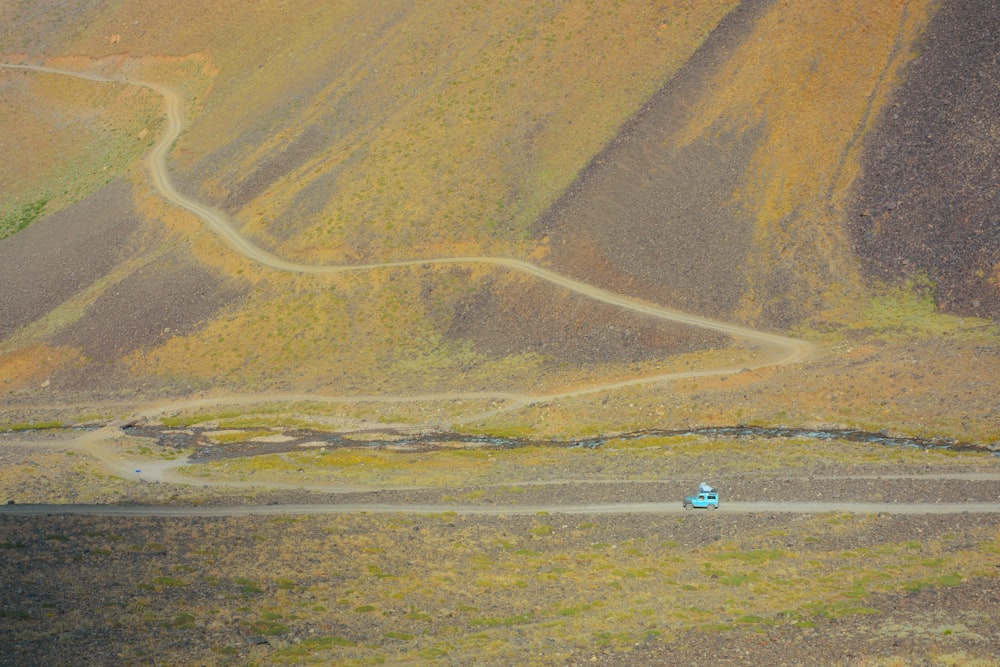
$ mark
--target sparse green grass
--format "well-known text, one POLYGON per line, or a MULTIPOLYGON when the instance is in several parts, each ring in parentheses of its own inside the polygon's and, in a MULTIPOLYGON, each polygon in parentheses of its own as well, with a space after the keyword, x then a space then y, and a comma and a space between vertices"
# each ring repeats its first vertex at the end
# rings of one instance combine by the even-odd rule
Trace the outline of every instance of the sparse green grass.
POLYGON ((197 620, 193 614, 185 612, 181 612, 173 616, 167 624, 167 626, 173 629, 182 630, 194 628, 197 620))
POLYGON ((23 205, 18 209, 11 211, 0 217, 0 240, 12 235, 26 228, 33 222, 41 217, 51 197, 43 197, 32 202, 27 203, 23 205))
POLYGON ((925 275, 912 278, 902 285, 888 290, 886 294, 874 297, 862 315, 862 319, 850 325, 855 328, 871 328, 880 333, 892 336, 930 336, 971 334, 982 337, 984 330, 991 330, 995 336, 998 331, 996 323, 981 319, 960 317, 939 312, 933 298, 935 288, 930 278, 925 275))
POLYGON ((259 594, 264 592, 256 580, 244 577, 236 577, 233 582, 243 594, 259 594))
MULTIPOLYGON (((566 469, 591 479, 629 479, 654 481, 683 474, 692 469, 707 471, 730 469, 733 460, 740 460, 741 471, 771 475, 818 466, 862 464, 891 473, 906 465, 922 467, 928 465, 956 469, 990 462, 984 454, 973 452, 928 451, 831 440, 816 442, 805 439, 736 439, 684 438, 672 439, 651 438, 649 447, 611 445, 596 449, 530 446, 506 450, 478 449, 410 453, 365 447, 328 450, 316 449, 227 460, 182 468, 196 478, 260 479, 261 474, 277 480, 292 478, 301 483, 325 483, 387 488, 413 486, 448 489, 458 486, 481 486, 462 494, 449 495, 450 499, 474 502, 523 496, 526 492, 523 480, 561 479, 566 469)), ((834 517, 831 522, 851 520, 834 517)))
MULTIPOLYGON (((36 637, 65 637, 75 621, 75 603, 105 589, 109 598, 89 623, 127 632, 142 649, 153 625, 179 638, 204 623, 274 638, 267 657, 295 662, 350 664, 481 659, 507 665, 526 653, 567 662, 603 646, 629 650, 638 641, 685 632, 726 633, 784 623, 807 628, 823 619, 882 614, 873 598, 965 584, 972 577, 996 577, 997 533, 994 519, 962 522, 963 547, 932 531, 904 542, 881 538, 874 518, 842 514, 804 519, 534 516, 486 520, 445 513, 405 519, 378 515, 269 520, 252 517, 198 520, 42 517, 3 521, 5 576, 38 592, 0 614, 12 627, 29 620, 36 637), (76 578, 78 564, 113 560, 117 567, 91 568, 86 579, 76 578), (121 581, 144 582, 123 591, 121 581)), ((672 23, 687 28, 660 36, 663 8, 591 3, 573 13, 491 4, 495 40, 484 42, 476 31, 441 31, 456 50, 426 82, 426 109, 407 108, 404 94, 384 128, 359 128, 371 143, 335 147, 360 158, 346 163, 326 156, 286 182, 300 188, 336 162, 345 172, 331 203, 292 238, 268 241, 309 258, 377 257, 438 250, 417 227, 430 225, 448 251, 478 229, 472 249, 526 254, 529 226, 613 132, 683 58, 666 47, 688 53, 733 3, 670 6, 672 23), (595 94, 603 77, 631 81, 627 99, 595 94), (582 59, 563 64, 565 76, 582 86, 555 86, 551 62, 567 53, 582 59), (504 174, 505 182, 483 180, 482 174, 504 174), (570 132, 568 119, 591 125, 570 132)), ((261 278, 247 308, 151 354, 145 372, 194 377, 239 391, 273 390, 278 382, 327 387, 333 393, 385 393, 468 386, 545 388, 563 381, 587 382, 593 369, 553 369, 541 355, 526 354, 497 359, 441 335, 439 315, 498 276, 463 271, 380 271, 355 279, 261 278)), ((359 448, 268 456, 192 469, 213 476, 270 479, 293 473, 310 482, 438 487, 469 502, 516 501, 527 493, 525 482, 571 477, 593 480, 657 481, 704 470, 762 476, 818 469, 887 471, 994 466, 972 455, 895 450, 847 443, 662 438, 614 442, 597 451, 527 447, 509 452, 465 451, 404 454, 359 448), (496 485, 459 494, 455 486, 496 485)), ((812 404, 756 415, 750 406, 715 412, 700 389, 666 391, 657 386, 538 405, 463 428, 468 432, 518 436, 600 434, 687 420, 828 421, 812 404)), ((173 427, 215 420, 240 439, 274 426, 329 425, 329 418, 427 424, 498 407, 492 400, 398 404, 321 402, 166 417, 173 427)), ((838 341, 870 329, 863 343, 958 334, 990 339, 983 323, 935 315, 920 284, 871 300, 862 320, 837 332, 838 341)), ((62 499, 98 483, 107 490, 100 500, 161 502, 174 491, 202 503, 209 493, 102 480, 71 458, 68 464, 49 458, 7 476, 4 488, 39 499, 62 499), (67 475, 46 477, 59 465, 72 467, 67 475)), ((234 92, 221 89, 185 140, 207 156, 244 128, 219 111, 234 92)), ((385 81, 409 81, 435 51, 408 41, 384 61, 395 67, 369 90, 374 95, 406 93, 385 81)), ((314 121, 316 107, 295 106, 263 128, 282 146, 301 120, 314 121)), ((295 208, 295 193, 270 191, 257 202, 262 220, 295 208)), ((734 363, 753 354, 729 349, 670 361, 680 364, 734 363)), ((365 45, 329 38, 317 20, 299 44, 365 50, 365 45)), ((121 173, 134 146, 124 141, 92 160, 121 173)), ((74 178, 59 191, 65 202, 82 196, 110 177, 100 173, 91 181, 74 178)), ((772 380, 759 375, 718 399, 733 404, 772 380)), ((231 636, 212 650, 244 663, 245 637, 231 636)), ((266 61, 257 83, 273 86, 287 60, 266 61)), ((1 220, 36 218, 50 210, 38 199, 1 220)), ((472 5, 453 15, 416 18, 467 26, 472 5)), ((592 376, 657 370, 649 365, 598 369, 592 376)), ((156 127, 149 98, 135 120, 156 127)), ((879 427, 878 415, 854 415, 846 406, 843 415, 879 427)), ((121 656, 126 664, 149 662, 149 654, 121 656)), ((246 174, 246 161, 235 158, 227 168, 246 174)), ((813 159, 796 140, 783 147, 813 159)), ((385 50, 392 40, 375 40, 370 45, 385 50)), ((208 74, 189 72, 207 87, 208 74)))
POLYGON ((250 630, 265 636, 278 636, 286 634, 289 630, 289 626, 282 622, 283 618, 281 614, 273 612, 266 612, 259 618, 250 624, 250 630))
MULTIPOLYGON (((685 61, 735 3, 715 0, 693 6, 670 2, 655 8, 638 3, 601 7, 580 5, 543 9, 534 6, 476 5, 456 13, 433 4, 402 9, 406 21, 378 23, 387 32, 378 48, 352 31, 329 39, 351 21, 338 13, 361 10, 323 8, 306 25, 285 21, 267 24, 285 48, 313 54, 311 62, 343 65, 323 72, 330 82, 353 92, 331 106, 287 88, 286 68, 265 57, 237 90, 229 78, 212 79, 215 72, 246 60, 226 43, 187 59, 141 61, 144 75, 158 77, 185 91, 193 122, 177 145, 189 165, 227 145, 234 152, 204 186, 218 196, 222 182, 244 173, 314 128, 340 127, 339 137, 271 184, 269 190, 236 213, 248 232, 278 246, 281 254, 316 263, 460 253, 523 256, 539 250, 531 226, 622 125, 685 61), (305 215, 297 202, 331 173, 337 163, 337 185, 305 215), (384 62, 367 77, 352 77, 351 62, 384 62), (272 221, 294 219, 295 224, 281 240, 270 234, 272 221), (373 115, 351 104, 354 99, 394 110, 373 115), (241 133, 252 125, 268 139, 248 145, 241 133), (290 108, 273 107, 277 100, 292 100, 290 108), (447 47, 451 58, 433 57, 447 47), (257 110, 251 119, 244 115, 249 105, 257 110), (251 103, 242 87, 253 90, 251 103)), ((211 385, 245 393, 282 384, 335 387, 341 393, 367 389, 453 388, 457 384, 541 387, 550 371, 544 357, 531 353, 491 356, 442 334, 442 319, 459 301, 495 278, 478 266, 368 271, 364 278, 271 276, 260 280, 244 309, 212 322, 194 334, 132 359, 134 372, 169 378, 195 378, 199 387, 211 385)), ((155 130, 158 115, 138 103, 156 97, 124 85, 114 94, 141 98, 127 118, 155 130)), ((129 160, 119 149, 95 159, 118 168, 129 160)), ((81 89, 103 91, 107 86, 76 82, 81 89)))
POLYGON ((713 558, 719 560, 736 560, 748 563, 764 563, 773 560, 783 559, 790 555, 782 550, 768 550, 756 549, 748 551, 740 551, 733 549, 714 554, 713 558))
POLYGON ((159 422, 166 427, 181 428, 205 424, 211 424, 221 429, 305 428, 335 431, 342 422, 369 421, 380 423, 424 423, 433 415, 460 415, 470 410, 488 410, 494 402, 487 400, 447 401, 431 400, 402 406, 373 401, 343 401, 318 399, 314 401, 297 401, 285 403, 258 404, 251 407, 246 406, 232 410, 220 410, 216 409, 184 411, 160 417, 159 422))
POLYGON ((159 97, 150 91, 126 86, 114 86, 63 78, 60 86, 50 86, 52 75, 30 74, 24 77, 24 82, 10 87, 5 92, 5 101, 11 106, 3 130, 19 138, 14 148, 26 154, 48 151, 41 159, 23 160, 18 154, 10 155, 4 165, 12 170, 5 175, 6 189, 0 207, 0 240, 27 228, 33 223, 82 199, 125 173, 150 146, 162 121, 159 111, 159 97), (47 113, 38 113, 37 109, 47 109, 47 113))
POLYGON ((226 432, 211 434, 212 441, 219 445, 222 445, 249 441, 259 437, 273 435, 275 431, 259 429, 257 430, 240 430, 233 432, 226 432))
POLYGON ((153 582, 154 586, 166 588, 181 587, 188 585, 185 581, 173 577, 162 576, 154 578, 153 582))

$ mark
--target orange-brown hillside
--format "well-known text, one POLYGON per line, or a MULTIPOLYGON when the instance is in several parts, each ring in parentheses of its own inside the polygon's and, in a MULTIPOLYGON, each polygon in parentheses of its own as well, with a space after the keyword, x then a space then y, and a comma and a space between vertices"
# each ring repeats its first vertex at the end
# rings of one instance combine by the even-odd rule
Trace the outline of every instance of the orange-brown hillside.
MULTIPOLYGON (((891 328, 926 293, 952 313, 997 317, 1000 204, 997 199, 996 8, 985 0, 811 3, 792 0, 502 3, 280 2, 179 2, 164 6, 128 0, 114 5, 58 2, 8 3, 0 7, 1 60, 167 84, 184 96, 185 129, 169 153, 170 176, 187 196, 223 211, 239 231, 265 250, 299 264, 368 265, 399 260, 494 256, 521 258, 606 289, 686 311, 770 330, 838 338, 891 328), (883 295, 908 284, 921 286, 887 311, 883 295)), ((727 337, 624 312, 506 269, 474 263, 400 266, 318 275, 268 269, 235 252, 191 213, 166 202, 152 189, 143 156, 164 127, 159 98, 146 88, 0 68, 0 220, 6 228, 25 227, 0 242, 0 391, 13 403, 45 397, 135 397, 209 390, 367 394, 457 390, 546 390, 650 373, 680 354, 732 355, 727 337)))

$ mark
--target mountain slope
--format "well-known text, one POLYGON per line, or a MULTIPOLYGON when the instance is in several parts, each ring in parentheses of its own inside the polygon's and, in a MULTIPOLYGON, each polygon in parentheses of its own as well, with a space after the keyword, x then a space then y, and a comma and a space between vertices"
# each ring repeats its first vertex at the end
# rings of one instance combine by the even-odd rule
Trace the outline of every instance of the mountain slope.
POLYGON ((744 3, 677 77, 661 90, 549 215, 542 228, 552 236, 558 266, 590 272, 592 266, 579 260, 597 253, 610 267, 604 279, 608 286, 626 290, 630 285, 648 298, 680 307, 780 328, 794 325, 860 287, 842 213, 857 164, 857 149, 868 125, 884 104, 888 90, 932 8, 929 2, 893 3, 876 7, 864 2, 828 3, 744 3))
MULTIPOLYGON (((171 178, 187 196, 220 209, 254 244, 301 264, 367 265, 392 260, 487 256, 517 257, 630 297, 762 328, 844 337, 895 327, 896 312, 873 317, 872 300, 889 288, 871 277, 924 280, 910 270, 874 271, 897 241, 865 243, 857 222, 887 188, 876 155, 910 155, 914 145, 885 144, 887 108, 915 119, 920 108, 900 102, 938 84, 958 91, 967 79, 947 79, 947 63, 922 70, 914 48, 948 51, 976 10, 972 0, 832 3, 750 0, 743 2, 510 3, 476 6, 437 1, 411 6, 351 2, 174 3, 169 10, 137 1, 7 4, 0 8, 0 49, 8 60, 168 84, 185 99, 185 129, 168 156, 171 178)), ((299 391, 341 395, 459 391, 551 391, 701 364, 723 366, 753 356, 724 336, 623 311, 504 268, 473 262, 385 267, 309 276, 261 267, 221 242, 198 217, 161 199, 138 158, 163 126, 153 94, 141 88, 0 69, 0 84, 18 92, 0 120, 44 154, 72 145, 83 129, 116 145, 114 159, 94 140, 55 171, 37 168, 3 181, 18 216, 72 179, 58 213, 1 242, 0 280, 15 288, 0 296, 2 389, 14 402, 48 396, 157 396, 212 390, 240 392, 299 391), (53 247, 89 249, 55 271, 25 270, 25 256, 51 257, 53 247), (38 101, 54 116, 87 120, 42 128, 21 120, 38 101), (102 248, 79 241, 95 234, 114 235, 102 248), (23 306, 33 288, 42 296, 23 306)), ((990 314, 990 244, 955 249, 976 268, 956 280, 979 280, 977 289, 949 288, 944 299, 960 312, 990 314)), ((971 103, 952 114, 988 140, 994 112, 971 103)), ((985 197, 989 178, 951 169, 955 191, 970 182, 985 197)), ((981 236, 989 236, 996 203, 982 196, 981 236)), ((989 49, 976 51, 981 72, 992 72, 989 49)), ((997 164, 988 150, 976 165, 997 164)))
MULTIPOLYGON (((203 14, 201 4, 179 4, 169 14, 128 3, 112 8, 80 9, 73 18, 80 28, 64 48, 91 56, 69 63, 115 75, 141 76, 175 85, 188 95, 188 128, 172 157, 181 189, 226 210, 259 244, 302 262, 538 252, 527 231, 536 215, 558 195, 629 114, 685 60, 731 4, 666 2, 656 5, 639 3, 610 10, 581 3, 460 9, 444 3, 380 12, 360 3, 317 9, 311 5, 224 5, 203 14)), ((452 268, 395 272, 355 278, 300 278, 260 271, 219 246, 192 216, 163 207, 134 173, 136 209, 167 232, 162 244, 189 239, 191 251, 217 275, 209 284, 236 280, 252 297, 203 322, 198 333, 137 341, 105 384, 115 386, 126 376, 160 378, 156 381, 249 387, 356 383, 422 387, 449 386, 462 375, 466 383, 489 387, 498 373, 518 383, 536 384, 547 367, 566 362, 568 354, 549 361, 527 346, 514 353, 471 344, 452 323, 470 286, 496 279, 478 269, 452 268), (344 344, 344 340, 367 340, 369 349, 344 344)), ((650 356, 633 346, 617 357, 650 356)), ((82 340, 83 335, 64 331, 58 340, 82 340)), ((568 298, 545 287, 546 300, 568 298)), ((70 381, 71 374, 53 378, 54 385, 70 381)))

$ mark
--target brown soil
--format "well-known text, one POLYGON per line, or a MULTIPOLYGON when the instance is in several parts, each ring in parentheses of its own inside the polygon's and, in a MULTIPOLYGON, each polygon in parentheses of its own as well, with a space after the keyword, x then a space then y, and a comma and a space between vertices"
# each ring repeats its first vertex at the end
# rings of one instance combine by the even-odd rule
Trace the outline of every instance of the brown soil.
POLYGON ((188 334, 221 309, 239 299, 246 287, 220 276, 194 260, 186 243, 172 250, 156 251, 157 245, 165 243, 162 231, 153 231, 136 212, 132 204, 132 189, 120 180, 89 197, 33 225, 0 244, 0 281, 5 288, 0 296, 0 337, 8 336, 74 298, 86 300, 81 315, 65 315, 42 340, 46 346, 74 351, 74 358, 87 360, 54 373, 46 386, 58 391, 113 391, 131 384, 123 359, 137 351, 147 351, 171 337, 188 334), (89 289, 103 281, 107 287, 86 297, 89 289))
POLYGON ((725 635, 724 641, 707 633, 690 633, 667 646, 639 647, 631 656, 609 656, 597 664, 639 666, 709 655, 713 665, 788 665, 873 664, 940 665, 954 659, 954 664, 996 665, 995 655, 989 645, 1000 639, 992 629, 1000 585, 995 577, 969 581, 957 587, 931 587, 906 593, 873 595, 864 602, 870 612, 845 618, 824 618, 808 629, 799 629, 787 624, 763 629, 744 630, 725 635), (950 642, 949 626, 960 626, 966 640, 950 642))
POLYGON ((147 351, 173 336, 189 334, 222 308, 238 301, 245 288, 214 274, 191 257, 188 248, 171 251, 149 262, 124 278, 100 296, 74 325, 53 337, 54 344, 78 347, 91 362, 80 377, 74 371, 58 377, 57 389, 75 390, 84 387, 99 391, 128 380, 115 370, 116 362, 137 351, 147 351))
MULTIPOLYGON (((326 660, 436 661, 449 664, 830 664, 995 662, 997 519, 992 515, 851 518, 786 515, 733 516, 720 513, 687 517, 346 517, 192 519, 0 518, 0 664, 229 664, 301 662, 297 649, 326 660), (781 551, 777 565, 750 570, 748 585, 711 572, 733 550, 763 557, 781 551), (862 587, 817 594, 815 607, 795 597, 795 587, 846 580, 862 587)), ((746 297, 755 219, 730 204, 767 123, 736 130, 714 126, 687 145, 668 141, 687 118, 696 95, 774 2, 746 2, 721 24, 687 67, 631 122, 533 231, 551 241, 551 261, 558 269, 614 290, 706 314, 731 316, 746 297)), ((1000 101, 995 99, 996 8, 984 1, 949 0, 940 10, 894 104, 878 123, 853 213, 855 240, 872 276, 896 279, 923 267, 939 282, 938 303, 960 312, 996 316, 996 144, 988 130, 1000 101), (922 103, 940 88, 952 94, 928 108, 922 103)), ((857 343, 805 367, 683 382, 676 387, 537 409, 539 429, 633 423, 706 424, 758 419, 770 423, 860 422, 986 438, 997 434, 997 346, 988 340, 889 339, 857 331, 857 343)), ((147 378, 125 377, 121 359, 159 344, 168 332, 189 333, 247 292, 176 250, 119 275, 113 271, 144 235, 128 188, 119 181, 74 207, 0 243, 0 339, 31 323, 105 276, 114 284, 56 336, 42 338, 71 360, 92 359, 90 367, 57 372, 52 385, 88 405, 97 391, 130 393, 147 378)), ((459 303, 449 334, 496 355, 539 350, 560 360, 622 361, 718 343, 680 329, 651 331, 643 322, 537 288, 510 289, 500 281, 459 303)), ((267 133, 292 105, 281 101, 257 118, 253 129, 221 113, 191 133, 205 137, 227 127, 255 147, 266 133, 273 141, 268 156, 247 170, 222 147, 184 160, 191 193, 226 165, 214 200, 237 209, 291 174, 328 135, 305 129, 287 145, 267 133)), ((759 322, 784 329, 808 316, 798 281, 814 264, 768 266, 759 322)), ((109 48, 188 52, 204 47, 197 33, 146 27, 169 18, 122 16, 122 34, 109 48)), ((97 475, 65 454, 18 455, 2 463, 18 467, 23 492, 44 490, 50 466, 67 485, 91 486, 97 475)), ((557 497, 593 502, 667 493, 669 486, 573 485, 533 486, 522 498, 557 497)), ((308 494, 224 494, 148 484, 139 500, 297 500, 308 494)), ((891 487, 899 498, 995 498, 995 483, 969 483, 942 489, 906 481, 891 487)), ((72 41, 72 19, 57 33, 5 29, 5 44, 42 55, 72 41)), ((802 481, 786 483, 788 493, 836 496, 885 493, 876 482, 802 481)), ((275 100, 274 89, 234 84, 253 70, 230 53, 226 109, 246 109, 249 88, 275 100)), ((338 181, 333 169, 288 199, 317 219, 324 208, 323 190, 338 181)), ((273 60, 260 49, 261 77, 293 88, 294 52, 273 60)), ((522 140, 559 136, 542 118, 529 117, 522 140)), ((735 497, 754 497, 754 477, 728 472, 735 497)), ((380 500, 424 500, 435 492, 379 494, 380 500)), ((300 233, 281 223, 271 233, 276 246, 300 233)), ((443 247, 468 231, 458 223, 442 232, 443 247)), ((352 233, 368 240, 381 234, 363 220, 352 233)), ((266 365, 262 374, 294 376, 285 364, 266 365)), ((386 95, 380 79, 366 74, 371 90, 386 95)), ((66 8, 70 17, 89 10, 82 1, 66 8)), ((313 64, 316 87, 330 67, 313 64)), ((225 134, 235 157, 247 147, 225 134)), ((514 153, 508 169, 530 172, 514 153)), ((407 222, 436 217, 429 208, 407 222)), ((330 110, 320 125, 340 122, 330 110)), ((534 428, 530 413, 516 428, 534 428)))
POLYGON ((486 288, 456 304, 446 333, 455 339, 474 341, 477 349, 492 355, 502 356, 530 352, 541 354, 560 363, 593 363, 625 362, 646 359, 660 359, 666 356, 713 346, 724 347, 728 342, 725 336, 693 327, 666 324, 659 320, 642 316, 574 294, 554 291, 550 286, 520 280, 498 279, 486 288))
MULTIPOLYGON (((0 516, 0 665, 293 664, 438 663, 460 665, 651 665, 706 661, 722 665, 993 665, 1000 632, 996 624, 1000 514, 892 514, 892 503, 996 503, 997 458, 828 442, 819 447, 780 441, 688 441, 641 450, 586 450, 560 458, 559 469, 511 476, 502 484, 329 494, 305 491, 186 486, 95 476, 87 459, 58 450, 59 433, 8 435, 0 446, 0 470, 18 472, 0 478, 4 494, 21 502, 95 502, 198 507, 295 504, 465 505, 485 509, 543 505, 552 511, 515 515, 423 513, 177 517, 0 516), (559 514, 559 505, 658 502, 693 488, 705 470, 724 496, 722 509, 671 514, 559 514), (726 500, 882 502, 886 511, 875 514, 775 512, 743 514, 726 511, 726 500)), ((497 473, 516 467, 518 451, 492 452, 497 473)), ((397 453, 394 465, 407 466, 413 454, 397 453)))
MULTIPOLYGON (((817 289, 827 289, 835 277, 795 248, 804 243, 820 253, 821 237, 759 238, 762 228, 788 225, 762 221, 752 207, 734 205, 736 194, 746 190, 762 146, 791 120, 785 117, 753 116, 708 124, 702 132, 690 127, 720 75, 761 28, 789 19, 787 5, 762 1, 742 3, 713 30, 707 41, 589 165, 563 198, 534 226, 533 235, 542 242, 537 254, 560 270, 609 289, 699 313, 746 321, 786 331, 817 311, 817 289), (765 247, 781 260, 755 258, 765 247)), ((129 275, 114 277, 114 291, 95 299, 84 317, 58 336, 34 342, 66 348, 58 356, 94 367, 57 374, 48 388, 109 388, 132 392, 137 385, 225 386, 234 390, 279 386, 315 390, 313 371, 301 359, 330 358, 330 349, 343 340, 345 329, 381 349, 364 349, 372 359, 391 360, 378 367, 363 359, 365 385, 379 385, 378 375, 406 375, 406 360, 440 353, 439 334, 460 347, 472 342, 480 368, 545 355, 549 371, 569 364, 585 374, 591 364, 641 361, 724 343, 718 336, 678 327, 665 327, 531 283, 502 278, 481 281, 479 291, 416 296, 408 282, 400 298, 414 316, 431 320, 429 336, 402 350, 399 337, 380 335, 378 323, 357 325, 353 303, 372 300, 363 290, 341 292, 351 307, 332 311, 325 329, 311 331, 300 319, 274 333, 296 341, 295 361, 260 354, 257 328, 229 332, 217 316, 226 305, 241 313, 240 323, 281 319, 288 304, 311 310, 302 295, 329 287, 274 285, 281 295, 264 301, 178 252, 129 275), (146 377, 126 378, 122 358, 150 349, 157 358, 149 364, 130 368, 146 377), (202 350, 213 361, 199 364, 197 379, 192 378, 184 349, 202 350), (257 361, 261 367, 252 378, 239 373, 257 361)), ((287 111, 279 99, 242 137, 198 162, 184 148, 171 157, 183 189, 246 216, 248 208, 259 207, 249 231, 273 248, 302 232, 291 229, 298 215, 279 215, 267 232, 267 193, 308 162, 308 156, 335 138, 341 120, 357 111, 358 100, 343 99, 344 108, 319 114, 284 141, 266 134, 264 127, 287 111), (259 159, 238 170, 235 155, 263 142, 259 159), (224 164, 231 173, 212 187, 205 184, 224 164)), ((16 289, 0 296, 0 327, 17 328, 72 296, 72 283, 91 285, 122 258, 87 253, 45 272, 37 264, 22 271, 26 257, 38 252, 27 239, 5 243, 19 259, 2 265, 16 289), (43 294, 39 299, 25 298, 27 285, 43 294)), ((84 247, 100 236, 121 233, 93 226, 136 219, 123 191, 113 189, 73 208, 76 223, 61 226, 63 247, 84 247)), ((323 204, 324 192, 339 183, 336 169, 318 177, 317 185, 277 199, 308 215, 331 214, 323 204)), ((461 385, 465 375, 465 361, 447 367, 448 377, 415 377, 411 386, 461 385)), ((323 76, 310 65, 294 105, 305 107, 323 76)), ((241 99, 237 62, 226 68, 227 100, 241 99)), ((197 104, 184 143, 206 130, 197 104)), ((988 284, 992 270, 977 260, 946 261, 948 267, 975 265, 988 284)), ((935 23, 956 26, 961 9, 949 9, 935 23)), ((969 243, 962 248, 988 258, 992 246, 969 243)), ((385 318, 385 328, 408 328, 407 319, 385 318)), ((146 16, 128 21, 129 31, 146 29, 146 16)), ((934 81, 948 69, 941 64, 923 78, 934 81)), ((915 63, 907 81, 918 81, 922 59, 915 63)), ((194 248, 207 265, 214 249, 194 248)), ((971 120, 980 112, 972 109, 953 116, 971 120)), ((387 236, 361 221, 364 234, 387 236)), ((959 42, 960 31, 940 38, 946 43, 959 42)), ((538 383, 527 373, 518 388, 538 383)), ((325 367, 318 376, 345 376, 325 367)), ((360 154, 344 153, 343 168, 360 154)), ((441 239, 442 255, 456 247, 441 239)), ((342 379, 330 391, 350 390, 342 379)), ((799 228, 810 213, 796 212, 799 228)), ((815 87, 826 81, 817 75, 808 84, 815 87)))

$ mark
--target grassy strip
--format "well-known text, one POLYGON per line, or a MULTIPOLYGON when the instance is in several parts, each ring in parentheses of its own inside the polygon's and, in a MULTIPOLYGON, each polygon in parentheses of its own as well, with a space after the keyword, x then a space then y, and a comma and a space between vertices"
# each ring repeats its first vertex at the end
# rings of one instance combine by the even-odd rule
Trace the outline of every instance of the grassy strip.
POLYGON ((40 421, 38 422, 17 422, 5 425, 0 425, 0 430, 15 432, 19 431, 42 430, 46 430, 59 429, 65 427, 65 423, 58 421, 40 421))
POLYGON ((4 239, 26 228, 41 217, 50 199, 46 196, 23 205, 19 208, 12 211, 0 218, 0 240, 4 239))

